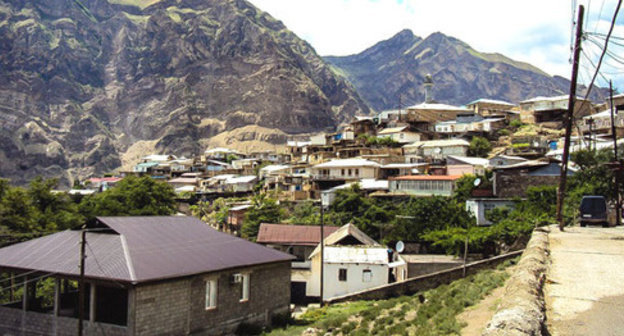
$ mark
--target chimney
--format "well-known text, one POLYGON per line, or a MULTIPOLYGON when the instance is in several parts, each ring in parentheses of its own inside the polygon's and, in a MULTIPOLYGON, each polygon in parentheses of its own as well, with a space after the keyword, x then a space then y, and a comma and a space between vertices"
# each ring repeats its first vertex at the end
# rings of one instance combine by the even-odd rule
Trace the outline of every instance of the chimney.
POLYGON ((425 77, 424 83, 425 95, 425 103, 434 103, 435 101, 433 97, 432 88, 433 90, 433 83, 432 79, 431 74, 427 74, 425 77))

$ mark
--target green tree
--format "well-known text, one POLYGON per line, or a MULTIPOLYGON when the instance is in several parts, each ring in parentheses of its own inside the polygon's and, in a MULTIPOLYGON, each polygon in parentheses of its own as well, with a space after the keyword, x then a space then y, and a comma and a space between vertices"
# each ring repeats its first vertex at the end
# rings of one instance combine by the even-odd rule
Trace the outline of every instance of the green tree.
POLYGON ((78 206, 67 193, 61 192, 53 192, 54 189, 58 187, 58 179, 45 179, 38 177, 30 182, 27 192, 33 205, 37 210, 35 219, 40 230, 47 231, 53 231, 73 228, 78 227, 84 223, 84 217, 79 214, 78 206))
POLYGON ((471 141, 468 151, 468 156, 483 157, 487 157, 492 148, 492 144, 485 138, 477 136, 474 136, 471 141))
POLYGON ((279 223, 285 216, 285 211, 280 206, 276 200, 268 197, 264 194, 258 194, 252 198, 252 205, 253 205, 245 215, 241 232, 242 237, 255 240, 257 236, 260 224, 263 223, 279 223))
POLYGON ((165 183, 157 181, 148 176, 140 177, 129 176, 117 183, 114 187, 93 196, 83 198, 80 204, 80 211, 84 215, 91 224, 96 216, 140 216, 163 215, 173 215, 176 211, 175 193, 172 187, 165 183))
POLYGON ((320 225, 320 210, 319 206, 315 205, 313 201, 308 200, 308 201, 301 202, 295 205, 290 218, 286 221, 293 224, 308 225, 320 225))
POLYGON ((31 200, 28 195, 27 191, 19 187, 7 187, 3 192, 3 196, 0 202, 0 225, 12 232, 27 233, 35 231, 40 229, 37 224, 38 213, 37 208, 33 205, 31 200))

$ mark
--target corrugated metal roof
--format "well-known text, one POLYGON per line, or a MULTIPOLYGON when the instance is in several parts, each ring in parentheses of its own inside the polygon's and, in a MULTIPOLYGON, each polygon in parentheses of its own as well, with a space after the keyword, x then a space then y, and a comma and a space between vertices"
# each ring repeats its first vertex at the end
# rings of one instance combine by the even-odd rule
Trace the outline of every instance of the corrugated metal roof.
POLYGON ((380 167, 380 164, 374 161, 358 158, 353 158, 349 159, 334 159, 330 161, 316 165, 312 168, 330 168, 353 167, 380 167))
POLYGON ((469 157, 461 156, 449 155, 448 158, 451 158, 456 160, 462 162, 472 165, 481 165, 486 167, 489 166, 489 160, 484 158, 476 157, 469 157))
POLYGON ((328 246, 324 248, 324 261, 327 263, 353 263, 376 264, 383 265, 389 263, 387 248, 381 247, 370 247, 348 246, 328 246))
POLYGON ((470 144, 466 140, 460 139, 449 139, 445 140, 435 140, 423 141, 419 141, 403 146, 404 148, 415 147, 421 147, 425 148, 432 147, 436 147, 459 146, 469 146, 470 144))
POLYGON ((400 126, 402 127, 387 128, 383 129, 378 132, 378 135, 389 134, 398 133, 403 131, 407 129, 409 127, 405 126, 400 126))
MULTIPOLYGON (((94 232, 87 233, 87 247, 86 277, 108 279, 134 283, 205 273, 238 267, 291 260, 293 256, 217 231, 196 218, 183 216, 149 216, 147 217, 97 217, 101 223, 112 229, 116 233, 94 232)), ((80 231, 64 231, 58 233, 0 249, 0 267, 37 270, 75 276, 79 275, 78 263, 80 231)))
MULTIPOLYGON (((297 225, 275 224, 262 223, 260 227, 256 242, 267 244, 285 244, 309 246, 317 246, 320 242, 320 226, 310 225, 297 225)), ((324 226, 324 234, 325 238, 337 231, 340 227, 330 226, 324 226)))

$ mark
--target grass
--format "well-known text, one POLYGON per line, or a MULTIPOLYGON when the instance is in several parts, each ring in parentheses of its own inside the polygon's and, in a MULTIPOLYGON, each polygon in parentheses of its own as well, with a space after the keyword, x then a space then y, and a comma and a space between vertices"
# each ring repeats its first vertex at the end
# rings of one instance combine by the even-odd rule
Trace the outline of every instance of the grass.
POLYGON ((494 289, 503 285, 508 276, 506 268, 517 262, 517 258, 499 265, 496 269, 482 271, 476 274, 433 289, 408 296, 376 301, 358 301, 340 304, 309 310, 296 320, 291 320, 289 324, 285 327, 266 332, 262 335, 280 336, 297 335, 310 328, 314 328, 317 335, 324 335, 328 333, 335 335, 459 335, 463 324, 455 318, 466 308, 474 305, 479 302, 494 289))

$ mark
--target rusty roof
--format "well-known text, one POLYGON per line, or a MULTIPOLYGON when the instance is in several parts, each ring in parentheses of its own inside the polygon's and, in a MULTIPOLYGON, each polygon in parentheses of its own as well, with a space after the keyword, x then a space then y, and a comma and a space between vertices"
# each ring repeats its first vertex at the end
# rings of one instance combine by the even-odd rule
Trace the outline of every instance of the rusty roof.
MULTIPOLYGON (((300 225, 274 224, 262 223, 260 227, 256 242, 266 244, 270 244, 314 246, 318 245, 320 242, 320 226, 310 225, 300 225)), ((324 226, 324 239, 339 229, 339 227, 331 226, 324 226)))
MULTIPOLYGON (((178 216, 148 216, 144 217, 98 217, 99 222, 112 230, 87 232, 87 240, 85 275, 91 278, 137 283, 185 276, 247 266, 291 260, 293 256, 217 231, 194 217, 178 216)), ((33 270, 70 276, 78 276, 80 239, 81 233, 77 231, 63 231, 58 233, 6 247, 0 249, 0 268, 24 270, 33 270)))

